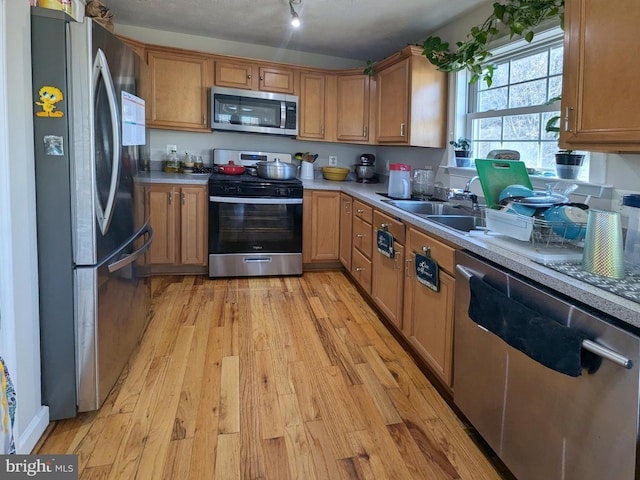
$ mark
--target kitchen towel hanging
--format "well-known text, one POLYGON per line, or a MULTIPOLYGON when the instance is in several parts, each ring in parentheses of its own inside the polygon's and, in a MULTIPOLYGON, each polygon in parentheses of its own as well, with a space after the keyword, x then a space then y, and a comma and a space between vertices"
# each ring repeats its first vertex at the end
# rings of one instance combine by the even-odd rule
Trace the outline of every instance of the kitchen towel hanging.
POLYGON ((393 247, 394 240, 393 235, 384 228, 377 230, 377 248, 380 253, 385 256, 389 258, 394 258, 394 245, 393 247))
POLYGON ((471 297, 468 312, 470 319, 502 339, 509 345, 545 366, 558 372, 574 377, 581 376, 583 367, 590 373, 595 373, 603 360, 598 356, 582 349, 582 340, 591 339, 586 333, 565 326, 514 300, 476 276, 471 276, 469 281, 471 297))
POLYGON ((423 248, 424 254, 415 253, 415 272, 417 281, 434 291, 439 292, 439 267, 436 261, 431 257, 429 248, 423 248))
POLYGON ((15 454, 16 452, 13 434, 13 430, 15 418, 16 402, 16 393, 7 367, 1 356, 0 358, 0 383, 1 387, 0 396, 0 414, 2 422, 3 454, 15 454))

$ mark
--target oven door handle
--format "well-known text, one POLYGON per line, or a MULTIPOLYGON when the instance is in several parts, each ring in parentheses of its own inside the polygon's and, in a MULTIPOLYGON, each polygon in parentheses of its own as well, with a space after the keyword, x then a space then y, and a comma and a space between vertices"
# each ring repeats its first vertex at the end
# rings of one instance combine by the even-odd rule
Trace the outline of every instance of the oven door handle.
POLYGON ((254 198, 240 197, 230 197, 210 196, 208 201, 218 203, 241 204, 256 204, 267 205, 272 204, 276 205, 289 204, 303 204, 303 198, 262 198, 258 197, 254 198))

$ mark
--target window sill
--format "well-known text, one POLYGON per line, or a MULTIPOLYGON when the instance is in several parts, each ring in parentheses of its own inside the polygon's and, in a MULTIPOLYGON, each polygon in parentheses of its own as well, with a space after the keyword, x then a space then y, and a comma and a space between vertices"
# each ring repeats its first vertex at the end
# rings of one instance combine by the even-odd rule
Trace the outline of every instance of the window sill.
MULTIPOLYGON (((535 189, 543 190, 546 189, 546 184, 560 182, 575 183, 579 187, 572 193, 576 195, 588 197, 608 199, 612 198, 613 185, 604 185, 586 182, 578 180, 570 180, 540 175, 530 175, 529 177, 534 188, 535 189)), ((446 174, 469 178, 477 175, 477 170, 473 167, 441 166, 446 174)))

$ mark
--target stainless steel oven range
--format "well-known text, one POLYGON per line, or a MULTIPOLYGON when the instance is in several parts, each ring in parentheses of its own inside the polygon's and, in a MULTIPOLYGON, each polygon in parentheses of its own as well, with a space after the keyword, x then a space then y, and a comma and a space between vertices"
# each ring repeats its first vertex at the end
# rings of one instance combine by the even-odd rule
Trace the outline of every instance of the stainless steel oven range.
MULTIPOLYGON (((255 163, 261 161, 272 161, 277 157, 282 162, 291 162, 291 154, 215 149, 214 154, 214 171, 217 165, 227 165, 230 161, 247 169, 241 174, 234 174, 214 172, 209 179, 209 229, 208 244, 210 277, 262 276, 272 275, 302 275, 302 247, 303 187, 300 179, 279 180, 262 178, 256 175, 255 163)), ((234 168, 227 171, 238 170, 234 168)))

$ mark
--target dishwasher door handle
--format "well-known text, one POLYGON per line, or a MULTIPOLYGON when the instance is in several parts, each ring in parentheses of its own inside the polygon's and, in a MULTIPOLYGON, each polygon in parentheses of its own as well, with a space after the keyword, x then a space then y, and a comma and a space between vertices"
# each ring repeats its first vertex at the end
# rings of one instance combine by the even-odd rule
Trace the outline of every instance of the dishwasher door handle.
POLYGON ((614 363, 627 369, 631 369, 633 366, 633 361, 625 357, 610 349, 605 347, 598 343, 587 339, 582 341, 582 348, 614 363))
MULTIPOLYGON (((633 368, 633 361, 614 351, 598 343, 591 340, 586 339, 582 341, 582 348, 616 364, 626 369, 630 369, 633 368)), ((480 274, 467 267, 457 264, 455 269, 461 274, 462 274, 467 281, 473 276, 477 276, 482 279, 482 274, 480 274)), ((486 328, 480 326, 480 328, 488 332, 486 328)))

